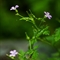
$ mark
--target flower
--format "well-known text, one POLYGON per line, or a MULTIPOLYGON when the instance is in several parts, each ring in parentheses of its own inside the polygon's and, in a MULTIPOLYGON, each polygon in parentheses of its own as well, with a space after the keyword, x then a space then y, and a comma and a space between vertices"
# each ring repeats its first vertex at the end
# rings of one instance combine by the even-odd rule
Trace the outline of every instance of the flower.
POLYGON ((9 9, 11 10, 16 10, 19 6, 20 5, 15 5, 15 7, 13 6, 9 9))
POLYGON ((52 17, 49 12, 43 12, 45 13, 45 17, 47 17, 49 19, 53 18, 52 17))
POLYGON ((20 6, 16 5, 15 4, 15 8, 18 8, 20 6))
POLYGON ((15 50, 11 51, 10 52, 10 56, 9 54, 10 58, 12 55, 14 57, 19 53, 15 50))

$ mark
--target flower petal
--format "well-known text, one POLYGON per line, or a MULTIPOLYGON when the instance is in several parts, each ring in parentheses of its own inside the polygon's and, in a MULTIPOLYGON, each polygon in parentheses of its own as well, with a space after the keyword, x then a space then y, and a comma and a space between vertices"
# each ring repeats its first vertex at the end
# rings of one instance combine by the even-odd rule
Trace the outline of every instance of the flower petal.
POLYGON ((17 9, 13 6, 13 8, 12 6, 10 10, 15 10, 17 9))
POLYGON ((16 5, 15 8, 18 8, 19 6, 20 5, 16 5))

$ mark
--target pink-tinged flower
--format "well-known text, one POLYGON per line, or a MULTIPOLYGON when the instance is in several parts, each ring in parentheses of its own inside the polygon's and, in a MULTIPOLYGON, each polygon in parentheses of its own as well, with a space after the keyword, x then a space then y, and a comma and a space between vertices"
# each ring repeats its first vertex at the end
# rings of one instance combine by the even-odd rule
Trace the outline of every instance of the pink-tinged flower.
POLYGON ((10 9, 11 10, 15 10, 20 6, 16 5, 15 4, 15 8, 13 5, 10 9))
POLYGON ((14 57, 19 53, 15 50, 11 51, 10 52, 10 56, 9 54, 10 58, 12 55, 14 57))
POLYGON ((52 17, 49 12, 43 12, 45 13, 45 17, 47 17, 49 19, 53 18, 52 17))
POLYGON ((15 8, 18 8, 20 6, 16 5, 15 4, 15 8))
POLYGON ((16 9, 13 5, 10 10, 16 10, 16 9))

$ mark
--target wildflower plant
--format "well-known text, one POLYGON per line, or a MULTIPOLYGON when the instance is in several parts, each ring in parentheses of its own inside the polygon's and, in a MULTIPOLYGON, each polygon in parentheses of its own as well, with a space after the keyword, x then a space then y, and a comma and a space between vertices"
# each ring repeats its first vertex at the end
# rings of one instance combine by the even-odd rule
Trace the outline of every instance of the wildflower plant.
MULTIPOLYGON (((25 17, 19 14, 17 8, 19 7, 19 5, 15 5, 15 7, 13 5, 10 10, 14 10, 16 13, 17 16, 20 16, 20 19, 19 19, 20 21, 25 20, 26 22, 29 22, 33 24, 32 28, 33 28, 33 36, 31 37, 28 36, 28 33, 26 31, 25 34, 26 34, 26 39, 27 39, 27 41, 29 41, 28 50, 25 52, 23 50, 20 50, 20 52, 17 52, 16 50, 10 51, 10 55, 7 54, 7 56, 8 56, 12 58, 13 57, 13 59, 16 59, 14 58, 15 56, 18 55, 19 60, 39 60, 39 55, 37 51, 38 46, 34 46, 35 43, 38 42, 39 39, 40 41, 45 42, 49 44, 50 43, 45 40, 46 39, 48 40, 49 38, 48 37, 45 38, 45 37, 41 38, 42 35, 49 36, 50 33, 50 31, 49 31, 49 26, 46 24, 46 25, 43 24, 47 21, 45 19, 48 18, 48 19, 51 19, 52 18, 52 15, 51 16, 49 12, 44 11, 44 17, 43 18, 38 18, 34 14, 32 14, 31 10, 29 10, 29 12, 27 11, 28 17, 25 17), (40 22, 39 26, 37 26, 35 20, 39 20, 40 22), (30 13, 29 12, 30 12, 30 13)), ((55 41, 57 38, 55 38, 55 41)))

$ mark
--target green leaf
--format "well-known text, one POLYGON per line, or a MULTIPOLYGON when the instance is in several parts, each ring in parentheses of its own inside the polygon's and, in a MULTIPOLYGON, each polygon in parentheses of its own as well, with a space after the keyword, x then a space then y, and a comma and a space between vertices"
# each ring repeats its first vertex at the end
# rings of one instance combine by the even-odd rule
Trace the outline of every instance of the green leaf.
POLYGON ((53 41, 54 40, 54 36, 48 36, 45 38, 49 41, 53 41))
POLYGON ((35 50, 32 56, 32 59, 34 60, 38 60, 39 59, 39 55, 36 50, 35 50))
POLYGON ((29 50, 25 53, 28 54, 32 54, 34 52, 32 48, 31 50, 29 50))
POLYGON ((42 33, 48 29, 48 26, 47 26, 41 30, 38 31, 36 35, 36 39, 37 38, 41 35, 44 34, 42 33))
POLYGON ((24 56, 25 52, 22 50, 20 50, 19 54, 21 55, 19 56, 24 56))
POLYGON ((49 35, 50 31, 46 30, 48 31, 44 31, 43 34, 44 35, 49 35))
POLYGON ((32 39, 31 44, 33 44, 37 42, 37 39, 32 39))
POLYGON ((56 28, 55 35, 55 40, 56 42, 60 40, 60 28, 58 28, 57 30, 56 28))
POLYGON ((33 18, 27 17, 23 17, 18 20, 25 20, 26 21, 33 20, 33 18))
POLYGON ((38 44, 37 46, 34 46, 34 50, 36 50, 38 48, 38 44))
POLYGON ((23 17, 18 20, 23 20, 28 21, 32 23, 34 23, 34 19, 29 17, 23 17))

